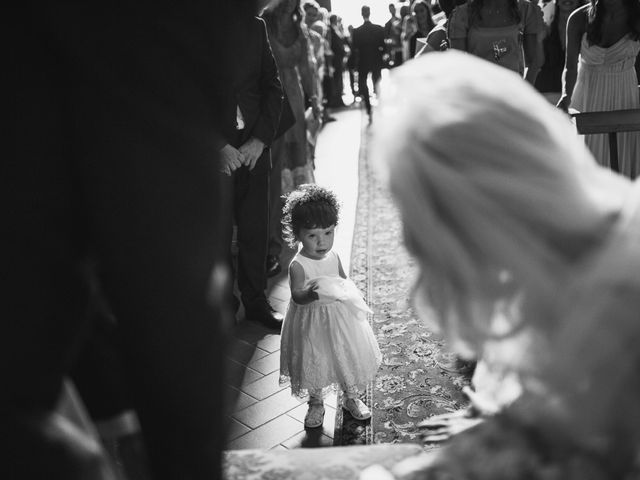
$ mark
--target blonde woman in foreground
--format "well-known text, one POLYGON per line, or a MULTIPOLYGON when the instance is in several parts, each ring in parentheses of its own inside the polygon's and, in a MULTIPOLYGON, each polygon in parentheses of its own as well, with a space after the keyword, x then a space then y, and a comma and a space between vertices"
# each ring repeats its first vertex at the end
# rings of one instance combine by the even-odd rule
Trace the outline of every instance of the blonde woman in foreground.
POLYGON ((415 305, 420 316, 433 318, 459 355, 479 358, 494 378, 507 378, 518 383, 519 395, 501 403, 499 391, 479 391, 488 384, 476 383, 477 394, 495 401, 496 413, 451 438, 445 447, 399 464, 390 472, 374 468, 363 473, 362 478, 491 479, 636 479, 640 436, 640 186, 597 165, 565 114, 554 108, 516 73, 463 53, 449 51, 423 56, 392 72, 389 89, 383 94, 373 150, 402 214, 406 245, 419 264, 420 274, 415 290, 415 305))

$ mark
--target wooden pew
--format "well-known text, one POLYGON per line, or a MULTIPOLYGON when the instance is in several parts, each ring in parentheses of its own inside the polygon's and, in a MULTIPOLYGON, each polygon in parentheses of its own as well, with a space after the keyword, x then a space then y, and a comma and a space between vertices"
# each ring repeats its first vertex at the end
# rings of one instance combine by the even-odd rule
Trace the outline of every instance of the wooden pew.
POLYGON ((617 135, 618 132, 640 131, 640 109, 628 109, 603 112, 590 112, 571 114, 575 121, 578 133, 582 135, 589 134, 608 134, 611 169, 619 173, 617 135))

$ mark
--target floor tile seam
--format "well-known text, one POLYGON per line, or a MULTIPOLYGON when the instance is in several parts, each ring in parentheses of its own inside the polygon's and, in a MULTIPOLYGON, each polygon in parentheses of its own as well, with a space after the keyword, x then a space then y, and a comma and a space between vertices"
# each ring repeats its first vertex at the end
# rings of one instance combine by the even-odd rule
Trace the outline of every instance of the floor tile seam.
MULTIPOLYGON (((228 443, 235 443, 244 437, 249 435, 256 430, 261 427, 273 421, 282 416, 283 415, 278 416, 273 418, 258 427, 254 428, 248 427, 250 430, 237 437, 228 443)), ((293 418, 296 423, 300 424, 300 430, 297 431, 292 435, 283 440, 276 444, 271 447, 266 448, 273 448, 280 444, 289 440, 300 433, 302 431, 304 431, 304 424, 297 419, 293 418)), ((253 448, 264 448, 262 447, 250 447, 253 448)))
POLYGON ((253 395, 252 394, 241 390, 241 392, 250 397, 256 400, 256 404, 262 402, 275 395, 283 391, 286 387, 285 387, 268 394, 267 396, 260 398, 257 397, 253 395))
POLYGON ((290 449, 291 448, 287 447, 284 445, 283 444, 288 441, 300 434, 301 432, 305 432, 306 431, 304 425, 304 423, 296 419, 293 419, 297 421, 296 422, 300 423, 301 427, 301 431, 299 431, 287 438, 283 440, 278 444, 281 445, 288 449, 290 449))
MULTIPOLYGON (((238 411, 238 413, 249 408, 255 407, 258 405, 262 405, 270 399, 271 399, 276 395, 280 394, 284 391, 283 390, 279 390, 279 391, 273 393, 261 400, 259 400, 254 404, 250 406, 248 406, 238 411)), ((295 408, 299 407, 301 403, 297 403, 293 408, 295 408)), ((288 397, 287 399, 283 399, 282 401, 285 402, 289 401, 288 397)), ((289 412, 289 409, 285 410, 289 412)))
POLYGON ((243 409, 232 413, 231 416, 233 419, 245 425, 253 430, 255 430, 280 417, 287 416, 299 422, 295 417, 288 415, 289 412, 300 406, 298 405, 294 406, 288 409, 273 416, 269 416, 267 420, 253 427, 250 426, 240 420, 236 415, 239 414, 249 408, 254 407, 260 405, 254 404, 253 405, 246 407, 243 409))
MULTIPOLYGON (((284 387, 262 398, 258 398, 245 391, 241 389, 239 391, 251 397, 252 398, 257 400, 257 404, 263 402, 277 394, 283 391, 283 390, 288 387, 284 387)), ((248 408, 250 407, 246 407, 244 408, 248 408)))
POLYGON ((240 336, 239 335, 235 335, 234 338, 235 341, 243 343, 247 346, 245 347, 252 347, 257 348, 264 351, 268 353, 267 351, 257 346, 246 340, 240 336))
MULTIPOLYGON (((262 375, 265 377, 274 373, 275 372, 279 371, 279 367, 275 369, 267 371, 260 371, 248 366, 247 368, 251 368, 255 371, 261 375, 262 375)), ((251 382, 246 384, 247 385, 248 385, 258 380, 255 380, 251 382)))
POLYGON ((257 401, 253 404, 243 408, 248 408, 251 406, 255 405, 255 404, 260 402, 265 399, 260 399, 241 389, 233 386, 230 387, 232 388, 238 392, 248 396, 252 399, 257 401))
MULTIPOLYGON (((256 373, 256 374, 263 375, 262 373, 254 369, 247 365, 242 364, 242 363, 230 358, 228 359, 230 361, 240 366, 246 368, 244 369, 249 369, 256 373)), ((249 382, 252 383, 254 382, 249 382)))
MULTIPOLYGON (((257 408, 264 404, 264 403, 268 398, 272 398, 275 395, 281 392, 275 392, 277 393, 271 395, 263 400, 255 403, 242 409, 232 413, 234 416, 243 412, 250 408, 257 408)), ((274 417, 272 418, 286 414, 290 411, 300 406, 300 404, 297 404, 293 406, 280 413, 274 417)))
MULTIPOLYGON (((233 412, 232 414, 227 415, 228 419, 233 420, 250 429, 249 430, 249 431, 240 436, 242 436, 248 434, 246 433, 251 433, 249 432, 256 429, 251 427, 250 426, 238 419, 233 416, 233 412)), ((239 438, 241 437, 236 437, 239 438)))

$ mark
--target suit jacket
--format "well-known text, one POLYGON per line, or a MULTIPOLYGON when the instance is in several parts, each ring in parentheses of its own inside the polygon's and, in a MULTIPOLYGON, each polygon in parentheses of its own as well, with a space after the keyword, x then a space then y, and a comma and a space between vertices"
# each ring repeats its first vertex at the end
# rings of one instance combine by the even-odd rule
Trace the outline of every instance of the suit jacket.
POLYGON ((230 29, 229 48, 234 52, 226 57, 226 77, 219 101, 223 110, 220 129, 224 142, 238 147, 237 122, 237 106, 241 110, 244 126, 240 141, 241 143, 253 136, 261 140, 266 146, 270 146, 278 131, 283 100, 283 91, 278 72, 267 35, 265 22, 261 18, 252 16, 241 20, 230 29))
POLYGON ((356 53, 356 68, 359 70, 371 70, 381 68, 383 63, 382 57, 385 47, 384 38, 385 40, 384 27, 374 24, 369 21, 365 21, 360 27, 354 29, 353 36, 353 47, 356 53))

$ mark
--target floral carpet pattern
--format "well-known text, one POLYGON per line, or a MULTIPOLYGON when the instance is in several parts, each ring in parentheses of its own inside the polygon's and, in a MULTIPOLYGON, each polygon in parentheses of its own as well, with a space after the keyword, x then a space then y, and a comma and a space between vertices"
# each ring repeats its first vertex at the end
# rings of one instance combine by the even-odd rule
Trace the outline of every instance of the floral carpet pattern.
MULTIPOLYGON (((449 372, 440 366, 449 354, 444 341, 432 332, 416 315, 411 306, 410 294, 417 267, 403 246, 400 216, 388 191, 375 177, 367 157, 368 129, 363 128, 359 165, 359 192, 351 262, 351 278, 360 289, 373 312, 370 321, 383 355, 383 361, 376 378, 361 398, 372 409, 372 419, 366 423, 353 419, 348 412, 338 409, 333 443, 340 445, 395 443, 423 443, 417 423, 431 416, 458 410, 467 406, 468 402, 460 390, 469 383, 469 377, 449 372)), ((426 450, 438 445, 425 445, 426 450)))

